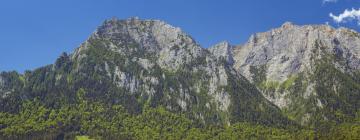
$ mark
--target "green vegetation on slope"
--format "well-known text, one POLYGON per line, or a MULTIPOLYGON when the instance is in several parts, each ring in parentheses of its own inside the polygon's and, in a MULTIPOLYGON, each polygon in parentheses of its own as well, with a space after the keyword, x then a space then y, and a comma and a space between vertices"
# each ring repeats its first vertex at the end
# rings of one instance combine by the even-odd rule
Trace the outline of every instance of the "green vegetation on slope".
POLYGON ((237 123, 230 126, 205 126, 197 125, 183 115, 179 115, 168 112, 163 107, 154 108, 146 107, 141 114, 135 115, 129 114, 121 105, 115 105, 109 106, 96 102, 90 102, 82 97, 87 93, 78 90, 77 99, 77 104, 72 104, 56 109, 50 109, 45 107, 37 100, 24 102, 19 113, 13 114, 4 112, 0 113, 0 139, 100 139, 138 139, 142 140, 155 139, 197 139, 201 140, 214 139, 305 139, 352 139, 359 138, 360 124, 359 116, 353 123, 347 123, 331 126, 329 132, 325 133, 317 133, 317 131, 303 128, 296 128, 292 127, 284 128, 278 128, 256 124, 244 123, 237 123))

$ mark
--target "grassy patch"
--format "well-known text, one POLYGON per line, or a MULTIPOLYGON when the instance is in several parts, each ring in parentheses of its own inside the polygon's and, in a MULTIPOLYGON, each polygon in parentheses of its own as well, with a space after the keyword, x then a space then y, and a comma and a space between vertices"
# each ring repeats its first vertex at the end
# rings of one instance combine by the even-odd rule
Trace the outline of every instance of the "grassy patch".
POLYGON ((75 140, 93 140, 95 139, 90 139, 89 136, 76 136, 75 140))
POLYGON ((261 82, 261 83, 259 87, 262 89, 267 89, 265 90, 273 89, 274 90, 278 88, 281 84, 279 82, 275 81, 265 81, 261 82))
POLYGON ((295 81, 298 77, 297 75, 293 75, 291 76, 285 81, 281 84, 281 87, 287 90, 288 89, 292 86, 294 85, 295 81))

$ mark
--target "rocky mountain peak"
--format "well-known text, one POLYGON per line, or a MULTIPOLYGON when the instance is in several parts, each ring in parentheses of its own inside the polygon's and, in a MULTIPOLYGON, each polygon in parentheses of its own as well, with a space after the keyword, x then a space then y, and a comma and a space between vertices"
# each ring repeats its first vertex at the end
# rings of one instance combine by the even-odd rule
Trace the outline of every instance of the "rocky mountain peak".
POLYGON ((95 38, 100 38, 109 39, 113 41, 118 45, 122 45, 130 43, 135 43, 139 45, 143 48, 153 50, 158 50, 163 48, 170 47, 177 45, 183 45, 181 44, 191 45, 196 44, 194 40, 188 35, 179 28, 178 27, 174 27, 170 25, 163 21, 157 20, 142 20, 137 17, 133 17, 128 19, 122 20, 115 18, 110 19, 105 21, 95 32, 92 37, 95 38))
POLYGON ((285 22, 284 25, 283 23, 281 27, 284 28, 290 28, 294 26, 296 26, 291 22, 287 22, 289 21, 285 22))
MULTIPOLYGON (((288 22, 278 28, 266 32, 254 34, 244 46, 234 48, 234 68, 260 89, 265 97, 279 107, 289 109, 300 104, 295 105, 298 98, 289 98, 297 94, 306 100, 311 97, 322 96, 335 96, 335 94, 341 92, 336 88, 341 88, 345 89, 352 88, 352 90, 347 92, 354 94, 360 90, 350 86, 351 84, 336 84, 325 92, 323 88, 329 85, 322 85, 323 81, 319 82, 322 77, 317 77, 319 72, 332 72, 336 73, 338 77, 332 80, 339 82, 341 78, 347 77, 350 83, 356 83, 356 78, 349 78, 360 71, 360 36, 358 32, 343 28, 334 28, 328 25, 295 25, 288 22)), ((306 105, 315 108, 323 108, 322 102, 319 98, 318 102, 306 105)), ((302 113, 297 119, 303 122, 308 122, 306 116, 311 114, 302 113)))
POLYGON ((327 25, 315 25, 295 26, 290 23, 286 23, 280 28, 274 29, 270 31, 253 35, 243 47, 236 47, 235 52, 236 62, 235 67, 242 69, 244 75, 251 80, 251 76, 245 72, 249 71, 249 67, 246 68, 243 66, 249 64, 254 66, 267 65, 269 68, 267 78, 278 81, 284 81, 288 76, 312 67, 310 62, 314 57, 314 51, 320 48, 323 49, 323 53, 331 54, 336 53, 342 57, 348 59, 350 63, 349 67, 352 69, 359 69, 360 51, 360 39, 357 33, 351 32, 349 30, 339 29, 335 29, 327 25))
MULTIPOLYGON (((97 41, 102 43, 95 46, 101 46, 114 52, 124 55, 134 54, 149 55, 153 56, 157 58, 157 62, 162 68, 177 69, 181 65, 188 63, 201 56, 203 56, 205 50, 198 45, 193 38, 181 30, 180 28, 172 26, 165 22, 160 20, 143 20, 136 17, 125 19, 120 19, 114 18, 106 20, 103 24, 99 26, 86 42, 81 45, 74 53, 73 58, 79 58, 80 54, 90 46, 94 46, 97 41)), ((141 55, 136 57, 142 57, 141 55)))

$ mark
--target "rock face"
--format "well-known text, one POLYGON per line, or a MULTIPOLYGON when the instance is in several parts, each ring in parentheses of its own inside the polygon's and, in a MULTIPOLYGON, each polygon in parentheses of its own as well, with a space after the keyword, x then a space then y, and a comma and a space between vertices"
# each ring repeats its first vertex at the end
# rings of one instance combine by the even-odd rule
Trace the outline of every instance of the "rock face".
POLYGON ((233 51, 232 53, 233 47, 234 46, 231 46, 228 42, 224 41, 225 42, 222 42, 216 45, 209 48, 208 50, 219 60, 221 60, 221 59, 228 63, 228 64, 233 65, 234 61, 233 56, 233 51))
MULTIPOLYGON (((314 50, 319 49, 317 45, 322 45, 320 49, 324 49, 324 53, 333 54, 339 57, 345 58, 348 61, 347 68, 340 68, 344 71, 349 72, 360 69, 360 41, 357 32, 342 28, 337 30, 327 25, 319 25, 297 26, 290 23, 285 23, 282 27, 268 32, 255 34, 250 39, 247 44, 241 47, 237 47, 235 50, 236 55, 235 57, 236 61, 235 68, 242 72, 243 75, 252 81, 252 78, 250 72, 250 66, 257 66, 267 64, 269 67, 266 78, 270 80, 281 81, 285 81, 288 77, 290 75, 307 70, 307 69, 312 70, 314 65, 312 65, 314 50)), ((321 55, 314 57, 321 59, 321 55)))
POLYGON ((234 68, 260 89, 265 97, 286 112, 296 120, 305 123, 312 121, 306 116, 317 116, 321 109, 320 118, 325 119, 334 118, 333 114, 324 110, 334 110, 346 114, 359 108, 360 84, 358 75, 360 68, 360 35, 356 32, 345 28, 335 29, 326 25, 314 25, 298 26, 291 23, 285 23, 282 27, 263 33, 258 33, 252 36, 244 46, 234 48, 234 68), (330 100, 341 100, 344 102, 336 103, 330 100), (356 99, 343 99, 351 96, 356 99), (349 109, 343 109, 346 105, 349 109), (351 104, 350 107, 345 104, 351 104))

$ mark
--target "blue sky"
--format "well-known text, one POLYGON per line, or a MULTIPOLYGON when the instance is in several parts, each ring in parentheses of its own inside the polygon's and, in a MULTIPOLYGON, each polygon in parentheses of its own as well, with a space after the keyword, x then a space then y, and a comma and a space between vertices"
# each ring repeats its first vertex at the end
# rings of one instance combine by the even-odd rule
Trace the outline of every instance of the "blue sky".
POLYGON ((258 32, 266 31, 280 26, 286 21, 290 21, 296 24, 325 24, 326 22, 336 27, 341 26, 345 26, 359 31, 360 27, 357 21, 360 16, 356 13, 360 6, 360 0, 325 0, 329 2, 321 0, 175 0, 59 0, 1 0, 0 5, 0 71, 6 71, 15 70, 21 72, 28 69, 30 70, 44 65, 53 63, 58 56, 63 52, 71 52, 93 32, 104 20, 112 17, 125 18, 137 16, 143 19, 161 19, 175 26, 180 27, 186 32, 194 37, 196 41, 204 47, 208 47, 221 41, 226 40, 234 44, 241 44, 245 42, 251 34, 258 32), (338 16, 336 21, 328 15, 332 12, 334 16, 338 16), (346 9, 350 11, 346 14, 340 16, 346 9))

